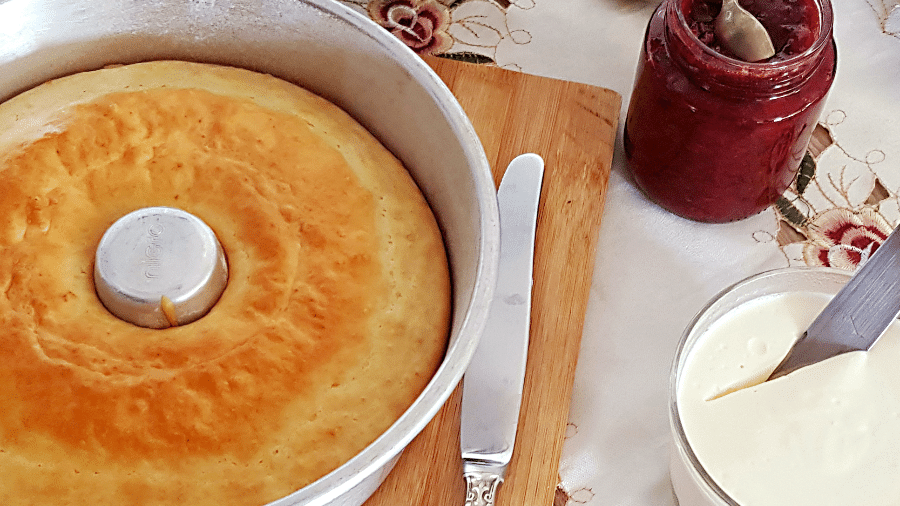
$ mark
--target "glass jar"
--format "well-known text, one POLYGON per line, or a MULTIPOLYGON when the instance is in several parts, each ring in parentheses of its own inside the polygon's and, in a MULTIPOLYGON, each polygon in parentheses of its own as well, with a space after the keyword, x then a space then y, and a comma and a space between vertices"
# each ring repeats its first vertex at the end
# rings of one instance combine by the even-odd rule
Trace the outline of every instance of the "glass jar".
POLYGON ((687 434, 682 420, 679 399, 683 383, 687 381, 684 372, 693 352, 699 347, 711 328, 722 318, 744 305, 765 297, 794 292, 808 292, 833 297, 850 279, 851 273, 838 269, 819 267, 793 267, 768 271, 748 278, 724 290, 710 301, 686 328, 677 347, 669 381, 669 417, 671 437, 670 474, 675 493, 681 506, 749 506, 739 504, 721 487, 702 465, 691 444, 691 438, 703 436, 697 433, 687 434))
POLYGON ((832 34, 832 11, 829 0, 742 0, 740 4, 755 14, 766 27, 776 48, 776 56, 763 62, 749 63, 727 56, 713 42, 711 23, 721 6, 720 0, 664 0, 649 22, 626 119, 624 140, 625 152, 635 182, 649 198, 671 212, 699 222, 728 222, 749 217, 769 207, 792 184, 835 75, 836 50, 832 34))

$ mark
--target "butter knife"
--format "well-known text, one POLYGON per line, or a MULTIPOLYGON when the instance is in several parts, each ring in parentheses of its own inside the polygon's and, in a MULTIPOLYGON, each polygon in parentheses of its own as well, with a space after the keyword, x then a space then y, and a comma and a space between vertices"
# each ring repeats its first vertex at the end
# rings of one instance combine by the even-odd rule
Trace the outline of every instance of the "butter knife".
POLYGON ((530 153, 517 156, 509 165, 502 179, 498 192, 500 215, 500 257, 497 282, 486 325, 478 346, 464 376, 461 412, 461 451, 466 489, 466 506, 493 506, 497 489, 504 479, 512 454, 517 429, 526 365, 530 326, 531 296, 536 220, 543 177, 544 163, 540 156, 530 153))
POLYGON ((900 313, 900 233, 895 229, 869 258, 858 269, 848 282, 828 304, 794 345, 790 352, 769 377, 773 379, 803 367, 849 351, 868 350, 900 313))

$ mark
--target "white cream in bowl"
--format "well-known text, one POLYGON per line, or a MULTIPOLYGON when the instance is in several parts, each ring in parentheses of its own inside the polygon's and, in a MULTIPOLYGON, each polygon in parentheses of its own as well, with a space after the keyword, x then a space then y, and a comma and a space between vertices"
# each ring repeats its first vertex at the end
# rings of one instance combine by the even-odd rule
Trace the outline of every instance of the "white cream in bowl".
POLYGON ((848 277, 831 271, 789 269, 770 272, 742 283, 717 298, 691 326, 679 351, 672 382, 672 423, 675 442, 671 468, 673 484, 681 506, 801 506, 900 505, 900 325, 894 324, 869 352, 851 352, 802 369, 773 381, 761 383, 783 358, 792 345, 848 277))

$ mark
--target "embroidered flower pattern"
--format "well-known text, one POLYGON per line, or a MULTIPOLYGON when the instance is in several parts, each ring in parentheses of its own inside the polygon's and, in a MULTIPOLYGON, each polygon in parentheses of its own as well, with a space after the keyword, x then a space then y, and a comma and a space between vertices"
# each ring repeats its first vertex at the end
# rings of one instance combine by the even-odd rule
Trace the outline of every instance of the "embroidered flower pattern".
POLYGON ((371 18, 391 32, 419 54, 436 54, 445 52, 453 45, 453 39, 446 30, 452 21, 447 7, 435 0, 371 0, 366 7, 371 18))
POLYGON ((867 0, 867 2, 877 16, 879 23, 884 34, 900 38, 900 3, 897 3, 896 0, 867 0))
POLYGON ((808 229, 810 241, 806 243, 803 252, 804 259, 807 264, 853 270, 864 262, 872 255, 891 232, 892 227, 882 216, 869 207, 864 207, 855 211, 842 208, 831 209, 813 219, 808 229))
POLYGON ((536 7, 533 0, 340 0, 338 1, 367 16, 398 38, 420 55, 432 55, 479 64, 494 65, 514 70, 521 70, 517 64, 511 62, 501 63, 497 61, 498 51, 508 52, 510 47, 531 44, 531 33, 526 30, 511 28, 508 16, 510 9, 525 11, 536 7))

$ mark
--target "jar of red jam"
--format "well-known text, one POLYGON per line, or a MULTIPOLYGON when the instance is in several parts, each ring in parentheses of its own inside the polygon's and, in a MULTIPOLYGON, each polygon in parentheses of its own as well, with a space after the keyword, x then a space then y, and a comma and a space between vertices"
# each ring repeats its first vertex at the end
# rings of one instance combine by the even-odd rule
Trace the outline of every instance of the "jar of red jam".
POLYGON ((624 140, 626 156, 636 184, 655 202, 674 213, 693 220, 708 222, 728 222, 752 216, 773 204, 794 180, 835 75, 836 50, 832 34, 832 11, 829 0, 741 0, 739 4, 759 19, 772 39, 776 54, 765 61, 750 63, 739 60, 718 44, 713 28, 722 0, 664 0, 649 22, 626 121, 624 140))

